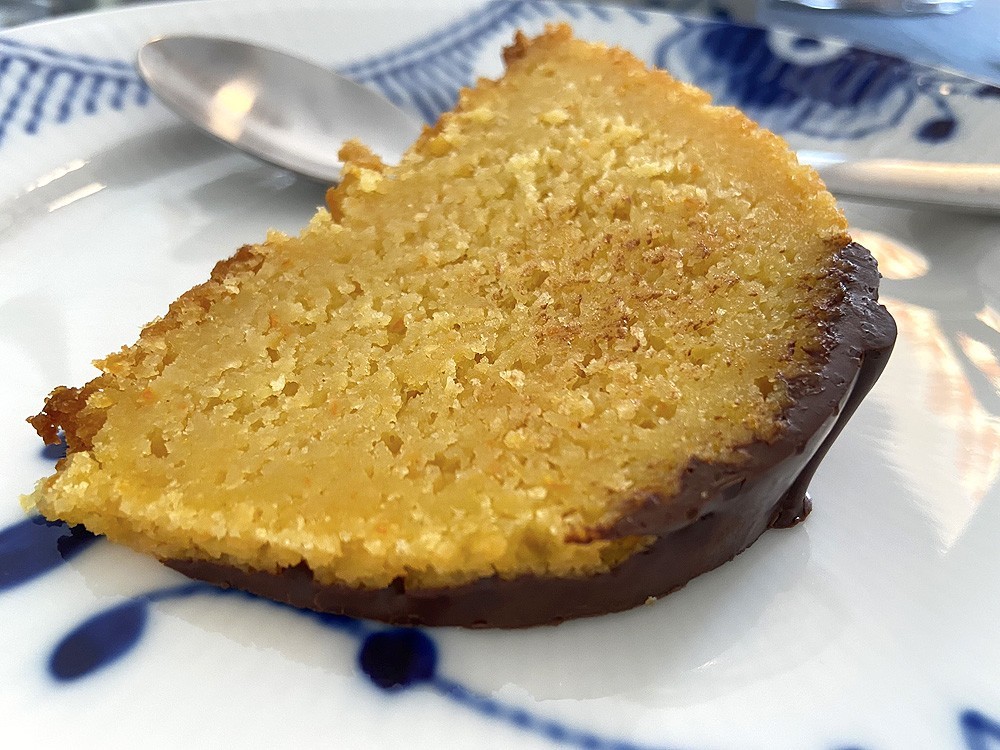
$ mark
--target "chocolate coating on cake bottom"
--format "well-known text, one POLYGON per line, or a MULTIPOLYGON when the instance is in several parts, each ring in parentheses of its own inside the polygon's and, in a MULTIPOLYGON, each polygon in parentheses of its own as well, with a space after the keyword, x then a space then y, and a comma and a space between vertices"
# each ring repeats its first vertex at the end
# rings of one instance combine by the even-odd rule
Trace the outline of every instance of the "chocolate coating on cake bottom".
POLYGON ((453 587, 412 589, 400 578, 385 588, 373 590, 318 583, 305 563, 275 573, 244 570, 221 563, 201 560, 166 560, 167 565, 193 578, 240 589, 301 608, 405 624, 508 628, 557 623, 564 620, 628 609, 680 588, 691 579, 730 560, 754 542, 767 528, 792 526, 807 515, 811 506, 805 491, 819 462, 884 368, 896 337, 895 322, 877 300, 878 274, 875 261, 865 248, 853 243, 840 251, 845 293, 830 329, 825 361, 818 375, 788 383, 794 402, 782 416, 784 429, 776 441, 747 445, 742 451, 747 459, 736 465, 691 461, 679 493, 667 498, 652 492, 639 495, 611 526, 588 530, 581 540, 652 534, 656 541, 603 574, 577 578, 525 576, 512 579, 488 578, 453 587))
POLYGON ((368 618, 403 625, 446 625, 472 627, 514 628, 559 623, 565 620, 629 609, 680 588, 691 579, 726 562, 748 546, 782 514, 803 517, 808 511, 809 501, 803 496, 789 506, 769 504, 762 514, 757 507, 748 513, 742 502, 734 502, 724 511, 710 514, 657 540, 652 546, 632 556, 607 573, 583 578, 555 578, 525 576, 509 580, 492 577, 449 588, 406 589, 401 578, 384 588, 374 590, 358 589, 343 585, 324 585, 315 581, 309 568, 303 564, 274 573, 247 571, 218 563, 196 560, 168 560, 167 564, 185 575, 227 588, 236 588, 304 609, 368 618))

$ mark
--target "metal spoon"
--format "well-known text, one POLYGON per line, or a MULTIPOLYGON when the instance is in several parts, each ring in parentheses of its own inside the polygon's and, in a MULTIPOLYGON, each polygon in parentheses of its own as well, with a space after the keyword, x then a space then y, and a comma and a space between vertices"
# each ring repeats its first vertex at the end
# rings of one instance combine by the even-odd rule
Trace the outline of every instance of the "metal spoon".
MULTIPOLYGON (((154 93, 175 112, 212 135, 263 160, 325 183, 338 182, 342 167, 336 153, 346 139, 359 138, 388 162, 396 162, 421 131, 422 123, 375 92, 350 81, 320 65, 278 51, 239 41, 199 36, 171 36, 150 41, 140 50, 137 60, 139 71, 154 93)), ((816 167, 832 192, 865 200, 916 203, 1000 213, 1000 164, 941 163, 890 159, 852 160, 837 154, 800 152, 800 159, 816 167)))
POLYGON ((138 70, 153 92, 173 111, 215 137, 272 164, 326 183, 338 182, 342 165, 336 154, 345 141, 357 137, 386 160, 396 162, 419 134, 423 123, 379 95, 317 64, 285 53, 239 41, 199 36, 173 36, 156 39, 141 47, 137 57, 138 70))

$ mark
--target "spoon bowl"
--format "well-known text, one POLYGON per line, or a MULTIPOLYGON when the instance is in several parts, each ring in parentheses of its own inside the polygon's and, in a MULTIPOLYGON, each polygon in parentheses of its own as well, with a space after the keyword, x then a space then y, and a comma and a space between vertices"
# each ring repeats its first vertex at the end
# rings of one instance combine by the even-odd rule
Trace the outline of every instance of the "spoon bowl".
POLYGON ((422 123, 378 94, 317 64, 268 48, 232 40, 198 36, 173 36, 156 39, 143 46, 137 57, 138 70, 153 92, 170 108, 215 137, 271 163, 325 183, 338 182, 342 165, 337 153, 341 144, 354 137, 362 140, 387 162, 396 162, 421 131, 422 123))

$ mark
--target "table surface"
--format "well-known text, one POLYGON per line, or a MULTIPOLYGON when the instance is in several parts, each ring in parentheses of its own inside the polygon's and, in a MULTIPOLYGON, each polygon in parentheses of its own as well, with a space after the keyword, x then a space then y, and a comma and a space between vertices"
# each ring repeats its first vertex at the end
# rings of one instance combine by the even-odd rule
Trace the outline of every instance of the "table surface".
MULTIPOLYGON (((855 44, 927 64, 946 67, 978 79, 1000 85, 1000 0, 978 0, 972 7, 950 15, 921 15, 906 17, 887 17, 863 13, 822 11, 796 7, 780 0, 630 0, 636 5, 701 15, 726 15, 736 20, 769 26, 785 27, 809 35, 840 37, 855 44)), ((0 4, 0 29, 60 15, 142 4, 146 0, 7 0, 0 4)))

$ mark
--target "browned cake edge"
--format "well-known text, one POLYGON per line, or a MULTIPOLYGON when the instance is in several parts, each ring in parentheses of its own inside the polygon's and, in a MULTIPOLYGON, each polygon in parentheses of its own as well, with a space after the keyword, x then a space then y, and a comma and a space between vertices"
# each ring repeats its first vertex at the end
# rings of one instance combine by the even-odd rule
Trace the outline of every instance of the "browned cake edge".
POLYGON ((166 564, 188 576, 228 588, 237 588, 301 608, 403 624, 509 628, 558 623, 564 620, 628 609, 680 588, 696 576, 713 569, 741 553, 768 528, 792 526, 806 516, 811 506, 805 491, 819 462, 884 368, 896 338, 896 325, 886 309, 877 303, 879 276, 874 258, 861 246, 853 242, 838 253, 845 292, 828 333, 830 346, 822 355, 826 360, 818 374, 789 383, 793 402, 783 415, 784 428, 777 441, 746 445, 747 460, 738 467, 691 461, 681 491, 671 498, 653 494, 639 499, 632 510, 610 528, 596 531, 595 538, 654 533, 657 541, 604 574, 580 578, 525 576, 513 579, 487 578, 454 587, 411 589, 400 578, 385 588, 370 590, 317 583, 305 563, 276 573, 245 570, 204 560, 166 560, 166 564))

